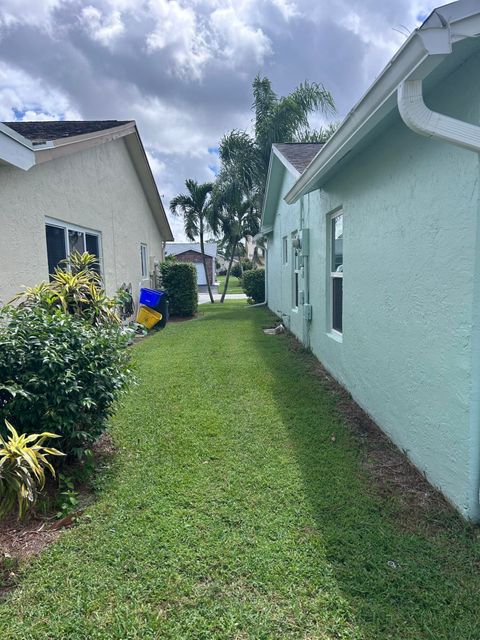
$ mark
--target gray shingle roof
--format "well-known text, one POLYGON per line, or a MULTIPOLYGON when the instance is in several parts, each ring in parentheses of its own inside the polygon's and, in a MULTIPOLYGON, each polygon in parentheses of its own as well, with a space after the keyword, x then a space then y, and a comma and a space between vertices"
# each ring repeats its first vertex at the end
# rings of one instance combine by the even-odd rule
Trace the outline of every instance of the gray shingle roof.
MULTIPOLYGON (((194 251, 200 253, 201 251, 200 247, 200 243, 181 243, 167 242, 165 246, 165 254, 167 255, 171 254, 178 255, 187 251, 194 251)), ((213 257, 216 257, 217 249, 217 243, 204 243, 205 255, 213 257)))
POLYGON ((131 121, 105 120, 103 121, 43 121, 21 122, 4 122, 4 124, 31 141, 37 143, 101 131, 120 126, 126 124, 131 121))
POLYGON ((323 143, 275 143, 274 146, 299 173, 303 173, 303 172, 324 145, 323 143))

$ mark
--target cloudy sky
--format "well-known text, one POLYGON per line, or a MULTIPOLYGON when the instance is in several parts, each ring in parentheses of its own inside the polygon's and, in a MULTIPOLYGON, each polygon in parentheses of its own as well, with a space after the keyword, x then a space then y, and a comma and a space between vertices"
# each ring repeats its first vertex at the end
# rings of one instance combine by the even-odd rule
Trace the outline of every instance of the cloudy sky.
MULTIPOLYGON (((192 177, 202 181, 213 179, 217 165, 217 145, 223 133, 233 128, 250 127, 251 81, 257 73, 270 77, 278 93, 285 94, 306 79, 323 83, 333 94, 340 118, 347 113, 405 38, 440 1, 423 0, 0 0, 0 120, 69 119, 136 119, 166 207, 170 198, 182 190, 185 178, 192 177)), ((181 225, 175 220, 172 224, 177 239, 182 239, 181 225)))

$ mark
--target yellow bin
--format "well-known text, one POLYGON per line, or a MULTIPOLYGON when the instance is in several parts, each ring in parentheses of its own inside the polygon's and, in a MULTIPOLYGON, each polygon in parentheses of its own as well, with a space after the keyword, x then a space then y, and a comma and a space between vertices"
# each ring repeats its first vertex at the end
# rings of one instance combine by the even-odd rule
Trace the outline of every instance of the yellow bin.
POLYGON ((146 306, 140 305, 137 315, 137 322, 143 325, 148 329, 152 329, 162 318, 162 314, 146 306))

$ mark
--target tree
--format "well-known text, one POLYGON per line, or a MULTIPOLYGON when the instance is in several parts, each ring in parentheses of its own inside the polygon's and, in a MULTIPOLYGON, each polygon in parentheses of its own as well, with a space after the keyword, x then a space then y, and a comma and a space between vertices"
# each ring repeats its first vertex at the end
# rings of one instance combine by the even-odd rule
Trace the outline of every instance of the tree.
POLYGON ((198 236, 200 243, 200 247, 203 265, 205 270, 208 291, 211 303, 215 303, 212 292, 206 264, 206 258, 204 248, 204 236, 206 232, 211 230, 215 233, 217 226, 215 210, 211 205, 211 195, 213 188, 213 183, 207 183, 199 184, 194 179, 187 179, 185 183, 188 194, 180 194, 173 198, 170 203, 170 209, 173 215, 183 215, 185 233, 188 239, 194 241, 198 236))
POLYGON ((242 181, 236 180, 227 172, 221 172, 218 176, 213 195, 212 202, 222 232, 222 242, 225 247, 225 253, 230 256, 227 269, 225 287, 220 301, 224 302, 234 258, 243 247, 241 243, 247 236, 256 234, 259 229, 259 218, 253 200, 245 189, 242 181))
MULTIPOLYGON (((319 133, 310 129, 308 118, 314 111, 319 111, 327 115, 335 112, 334 102, 330 93, 321 84, 305 82, 301 84, 289 95, 280 97, 274 92, 269 78, 257 76, 253 83, 254 136, 244 131, 234 130, 224 136, 220 145, 220 156, 223 172, 231 173, 244 187, 246 192, 250 193, 255 208, 260 213, 267 176, 272 144, 278 142, 290 142, 303 141, 312 136, 314 142, 318 139, 319 133)), ((324 137, 328 136, 329 131, 327 126, 324 137)))

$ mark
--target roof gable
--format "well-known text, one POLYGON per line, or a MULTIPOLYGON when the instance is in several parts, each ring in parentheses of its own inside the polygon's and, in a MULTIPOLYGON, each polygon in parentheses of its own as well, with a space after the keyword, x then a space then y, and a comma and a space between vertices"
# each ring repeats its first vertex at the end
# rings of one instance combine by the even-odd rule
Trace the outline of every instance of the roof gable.
MULTIPOLYGON (((184 243, 176 243, 168 242, 165 246, 165 255, 179 255, 189 251, 193 251, 201 254, 200 243, 194 243, 190 242, 184 243)), ((204 243, 205 256, 216 257, 217 251, 217 243, 204 243)))
POLYGON ((4 124, 35 144, 96 132, 105 131, 112 128, 121 126, 134 121, 105 120, 103 121, 37 121, 15 122, 4 122, 4 124))

